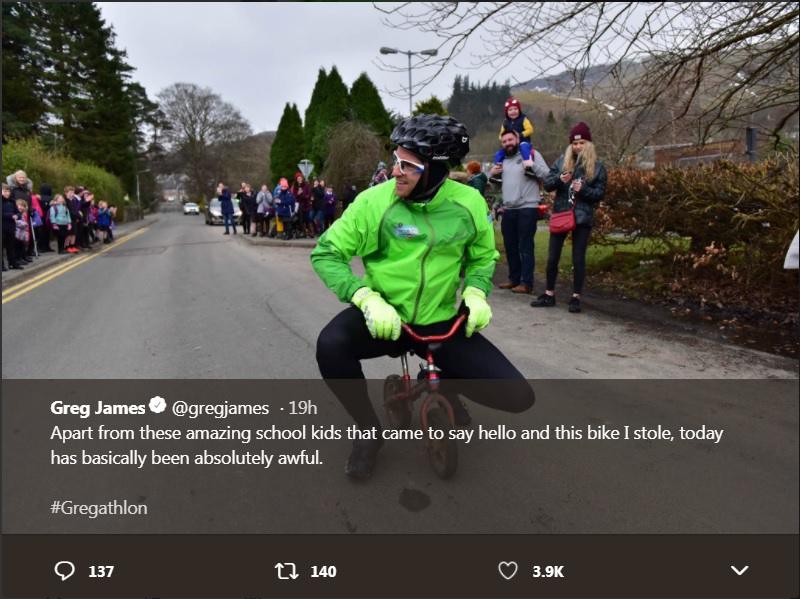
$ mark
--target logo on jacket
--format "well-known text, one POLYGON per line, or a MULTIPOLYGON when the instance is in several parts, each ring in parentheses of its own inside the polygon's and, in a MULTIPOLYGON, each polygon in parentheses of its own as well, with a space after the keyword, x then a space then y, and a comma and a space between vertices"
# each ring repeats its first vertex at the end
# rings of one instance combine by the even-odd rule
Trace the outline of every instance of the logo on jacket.
POLYGON ((420 236, 420 231, 416 226, 412 225, 405 225, 400 223, 394 226, 394 232, 395 236, 401 238, 406 239, 410 239, 420 236))

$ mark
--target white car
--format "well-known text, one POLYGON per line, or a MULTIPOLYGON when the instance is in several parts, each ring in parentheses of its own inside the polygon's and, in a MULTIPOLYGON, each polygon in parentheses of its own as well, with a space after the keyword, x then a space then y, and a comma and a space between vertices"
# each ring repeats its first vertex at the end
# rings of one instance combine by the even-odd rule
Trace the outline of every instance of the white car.
POLYGON ((198 204, 189 202, 183 205, 183 211, 184 215, 192 214, 199 215, 200 213, 198 204))

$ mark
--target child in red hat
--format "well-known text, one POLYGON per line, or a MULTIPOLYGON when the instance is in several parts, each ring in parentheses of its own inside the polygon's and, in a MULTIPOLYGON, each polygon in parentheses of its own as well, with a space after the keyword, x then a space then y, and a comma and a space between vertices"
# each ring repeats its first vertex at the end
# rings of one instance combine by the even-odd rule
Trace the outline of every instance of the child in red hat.
MULTIPOLYGON (((532 123, 522 111, 521 103, 515 97, 509 97, 504 106, 505 118, 500 129, 500 139, 506 131, 514 131, 518 134, 520 142, 519 147, 520 154, 526 167, 533 167, 531 139, 534 131, 534 127, 532 123)), ((505 156, 505 151, 501 148, 495 154, 495 164, 501 164, 505 156)))

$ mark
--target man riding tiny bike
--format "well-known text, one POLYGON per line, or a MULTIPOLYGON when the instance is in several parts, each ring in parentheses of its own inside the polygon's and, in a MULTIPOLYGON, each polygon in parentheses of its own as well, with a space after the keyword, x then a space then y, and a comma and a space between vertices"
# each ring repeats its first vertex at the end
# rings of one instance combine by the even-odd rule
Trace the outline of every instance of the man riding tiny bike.
MULTIPOLYGON (((462 409, 456 397, 439 394, 439 368, 443 379, 504 379, 502 394, 478 386, 468 399, 506 412, 521 412, 533 406, 535 395, 529 384, 496 346, 478 332, 490 324, 492 314, 487 300, 498 255, 485 201, 476 190, 449 179, 449 168, 460 163, 469 150, 469 136, 464 126, 451 117, 421 115, 407 119, 395 128, 391 138, 396 147, 391 180, 363 191, 346 211, 319 240, 311 255, 312 265, 327 286, 349 307, 333 318, 319 334, 316 356, 322 376, 361 430, 383 427, 372 405, 360 360, 388 355, 398 356, 410 351, 426 358, 427 369, 423 386, 413 386, 404 360, 404 376, 386 380, 387 404, 391 425, 404 424, 406 416, 394 422, 401 396, 410 407, 411 400, 426 394, 422 415, 425 421, 450 426, 462 409), (349 261, 359 255, 364 265, 365 277, 354 276, 349 261), (457 307, 462 302, 468 313, 459 317, 457 307), (401 337, 402 322, 408 325, 401 337)), ((345 473, 356 480, 371 477, 383 441, 379 433, 377 439, 355 440, 345 473)), ((447 448, 429 446, 429 456, 438 475, 446 478, 456 471, 447 448)))

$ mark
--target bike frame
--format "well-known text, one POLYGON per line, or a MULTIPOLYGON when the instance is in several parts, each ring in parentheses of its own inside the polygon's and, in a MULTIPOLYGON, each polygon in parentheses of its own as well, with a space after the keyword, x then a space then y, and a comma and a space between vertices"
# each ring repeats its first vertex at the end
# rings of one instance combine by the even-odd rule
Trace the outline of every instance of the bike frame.
POLYGON ((451 423, 454 424, 454 416, 452 406, 438 391, 440 379, 434 362, 432 344, 442 343, 452 338, 468 317, 463 313, 455 321, 448 332, 442 335, 420 336, 407 324, 403 323, 401 328, 415 341, 426 344, 426 363, 424 369, 426 374, 424 379, 416 383, 412 383, 408 365, 408 353, 401 354, 402 376, 404 391, 396 396, 394 401, 414 401, 421 395, 427 391, 427 395, 420 409, 420 419, 423 430, 428 428, 428 412, 434 404, 438 403, 446 412, 451 423))

